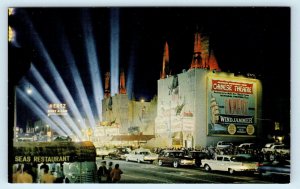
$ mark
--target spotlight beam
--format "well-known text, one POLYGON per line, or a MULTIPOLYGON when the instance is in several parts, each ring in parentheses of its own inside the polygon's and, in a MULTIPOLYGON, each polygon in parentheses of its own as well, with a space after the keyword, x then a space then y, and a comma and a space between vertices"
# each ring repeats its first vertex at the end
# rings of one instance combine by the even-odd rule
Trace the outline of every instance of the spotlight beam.
MULTIPOLYGON (((53 102, 61 103, 61 102, 55 94, 48 84, 36 68, 32 63, 32 65, 30 71, 35 79, 36 81, 42 89, 42 90, 48 101, 53 102)), ((73 127, 77 128, 77 126, 74 122, 70 117, 71 116, 65 116, 65 118, 68 124, 73 127)), ((84 124, 82 123, 80 124, 81 128, 79 129, 86 129, 84 124)), ((76 120, 78 119, 76 118, 75 118, 76 120)))
POLYGON ((62 95, 64 99, 73 115, 75 115, 76 119, 78 119, 82 120, 82 118, 76 105, 76 104, 69 91, 61 76, 57 70, 50 56, 44 46, 41 40, 37 34, 36 34, 34 38, 33 39, 38 51, 42 56, 42 57, 46 63, 46 67, 48 68, 49 72, 55 80, 54 79, 55 84, 59 90, 58 90, 62 95))
POLYGON ((111 29, 110 44, 110 58, 111 64, 110 63, 111 82, 111 94, 114 95, 119 93, 119 88, 118 90, 119 84, 119 9, 117 8, 112 8, 110 14, 110 25, 111 29))
POLYGON ((134 82, 134 77, 135 71, 134 66, 136 61, 135 58, 136 57, 134 53, 135 47, 134 49, 133 45, 132 43, 130 51, 129 64, 127 73, 128 73, 126 85, 127 93, 129 98, 132 99, 133 95, 134 84, 133 80, 134 82))
POLYGON ((66 37, 64 35, 63 40, 64 38, 62 45, 63 43, 63 50, 65 57, 68 62, 70 66, 71 72, 75 86, 77 90, 77 92, 80 98, 79 98, 82 105, 84 111, 87 117, 89 122, 93 129, 96 125, 96 124, 91 108, 90 103, 89 103, 85 88, 84 87, 81 77, 75 62, 73 54, 71 52, 69 43, 66 37))
MULTIPOLYGON (((43 110, 43 108, 46 113, 47 109, 45 110, 46 107, 48 107, 48 103, 46 101, 38 91, 33 85, 33 84, 29 82, 24 78, 21 80, 27 85, 31 86, 32 90, 34 91, 32 95, 29 95, 30 97, 35 103, 37 105, 43 110)), ((74 125, 72 126, 70 126, 73 131, 71 131, 69 127, 62 121, 62 119, 57 116, 51 116, 51 119, 58 125, 62 128, 68 133, 77 134, 75 135, 80 136, 81 134, 80 130, 74 125)))
POLYGON ((64 136, 69 134, 67 133, 57 126, 56 125, 53 121, 49 119, 49 118, 27 95, 23 91, 18 88, 16 90, 17 94, 17 98, 18 97, 29 107, 33 110, 33 112, 43 120, 55 130, 58 134, 64 136))
MULTIPOLYGON (((47 64, 46 63, 47 68, 48 66, 49 72, 55 80, 54 80, 57 87, 62 94, 65 100, 70 108, 70 112, 75 116, 78 121, 78 119, 82 120, 82 118, 76 105, 71 95, 64 82, 56 68, 53 63, 46 49, 34 27, 26 12, 21 12, 21 13, 24 18, 25 23, 26 21, 26 26, 28 26, 30 31, 31 31, 31 39, 37 50, 47 64)), ((82 128, 85 128, 85 126, 82 122, 82 128)))
POLYGON ((81 13, 83 13, 82 18, 82 22, 84 39, 86 52, 88 60, 89 70, 91 76, 91 80, 93 92, 93 95, 99 121, 101 120, 102 110, 101 100, 102 100, 104 95, 102 81, 100 75, 101 75, 98 63, 98 60, 96 50, 95 43, 92 31, 92 26, 90 20, 91 19, 89 13, 85 10, 81 13))

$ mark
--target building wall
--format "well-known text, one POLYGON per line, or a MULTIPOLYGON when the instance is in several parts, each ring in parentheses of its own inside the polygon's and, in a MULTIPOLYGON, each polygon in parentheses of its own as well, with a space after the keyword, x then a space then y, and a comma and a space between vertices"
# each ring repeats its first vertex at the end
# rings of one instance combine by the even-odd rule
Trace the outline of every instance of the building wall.
POLYGON ((145 135, 154 135, 154 128, 155 124, 154 122, 156 115, 156 110, 157 110, 156 106, 157 102, 156 97, 149 102, 129 100, 127 94, 118 94, 110 98, 112 99, 108 98, 102 100, 103 106, 103 113, 102 118, 104 122, 110 122, 119 127, 119 134, 139 134, 141 131, 145 135), (137 128, 138 133, 130 132, 133 128, 137 128))
POLYGON ((261 112, 261 98, 262 88, 259 80, 240 77, 236 77, 232 74, 220 72, 215 73, 205 69, 191 69, 191 70, 163 79, 158 80, 157 116, 155 120, 155 128, 156 140, 163 146, 169 146, 202 147, 214 145, 219 141, 243 142, 244 141, 255 140, 257 136, 260 136, 260 123, 259 119, 261 112), (227 132, 229 123, 217 123, 224 129, 221 133, 211 133, 210 125, 211 119, 211 102, 213 99, 213 95, 218 96, 218 99, 223 103, 229 99, 235 102, 234 108, 239 110, 240 105, 242 101, 253 105, 245 115, 227 115, 224 113, 225 105, 219 106, 221 113, 228 117, 235 117, 248 119, 253 121, 252 125, 255 127, 255 133, 250 135, 244 132, 247 125, 243 123, 239 126, 239 122, 235 124, 236 132, 230 130, 231 134, 227 132), (224 80, 233 85, 252 86, 253 94, 241 94, 235 95, 227 91, 215 91, 211 89, 212 78, 217 78, 214 80, 220 81, 224 80), (176 83, 176 76, 178 80, 176 83), (238 131, 239 128, 242 132, 238 131))
POLYGON ((140 101, 129 101, 129 108, 128 113, 129 123, 129 127, 134 128, 138 128, 138 131, 143 133, 145 135, 153 135, 154 133, 154 129, 155 123, 154 121, 156 116, 156 112, 157 108, 156 107, 157 103, 157 99, 155 96, 150 102, 140 101))
POLYGON ((128 127, 129 127, 128 122, 128 115, 129 103, 128 96, 125 94, 118 94, 109 98, 106 98, 102 100, 102 122, 106 122, 108 124, 105 126, 111 126, 111 125, 120 127, 119 128, 119 132, 122 133, 127 133, 128 127))

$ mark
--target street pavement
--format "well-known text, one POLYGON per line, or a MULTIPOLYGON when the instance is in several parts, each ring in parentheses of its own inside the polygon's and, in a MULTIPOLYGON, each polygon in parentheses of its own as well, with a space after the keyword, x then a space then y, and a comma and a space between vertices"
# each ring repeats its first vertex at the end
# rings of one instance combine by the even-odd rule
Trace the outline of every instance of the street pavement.
MULTIPOLYGON (((118 160, 104 159, 107 163, 111 161, 115 165, 117 162, 120 166, 120 168, 124 173, 120 182, 121 183, 141 183, 150 184, 159 183, 163 184, 180 183, 192 184, 201 183, 209 184, 216 183, 214 184, 225 183, 229 184, 240 183, 251 183, 256 184, 271 183, 275 182, 271 180, 262 179, 256 175, 250 175, 244 174, 240 175, 236 174, 234 175, 230 175, 226 172, 205 172, 203 168, 188 167, 184 167, 174 168, 170 166, 159 166, 154 164, 144 163, 129 162, 118 160)), ((97 158, 97 163, 99 167, 102 160, 97 158)))

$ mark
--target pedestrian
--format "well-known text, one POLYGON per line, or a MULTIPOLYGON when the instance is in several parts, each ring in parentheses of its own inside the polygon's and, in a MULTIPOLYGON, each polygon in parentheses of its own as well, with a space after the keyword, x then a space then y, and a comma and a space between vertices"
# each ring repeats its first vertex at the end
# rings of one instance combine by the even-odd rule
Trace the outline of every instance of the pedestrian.
POLYGON ((104 181, 104 179, 101 179, 107 176, 107 171, 108 171, 106 167, 106 163, 107 162, 103 161, 102 160, 101 165, 98 170, 97 173, 99 181, 100 182, 104 181))
POLYGON ((109 166, 107 170, 107 182, 110 183, 112 182, 112 177, 110 175, 111 172, 113 168, 112 169, 113 163, 111 162, 109 162, 109 166))
POLYGON ((22 168, 21 163, 19 166, 18 164, 15 171, 14 169, 13 178, 13 183, 17 183, 17 179, 18 177, 22 172, 22 168))
POLYGON ((120 169, 119 168, 119 164, 116 164, 114 170, 113 168, 110 174, 111 178, 112 178, 112 182, 115 183, 119 182, 121 178, 121 174, 123 174, 122 170, 120 169))
POLYGON ((17 176, 17 183, 33 183, 33 179, 32 175, 29 174, 29 172, 31 169, 31 167, 27 164, 25 164, 23 168, 23 172, 17 176))
POLYGON ((51 174, 49 172, 49 167, 47 164, 44 169, 44 173, 42 177, 41 178, 41 183, 54 183, 55 179, 56 181, 56 177, 55 177, 51 174))

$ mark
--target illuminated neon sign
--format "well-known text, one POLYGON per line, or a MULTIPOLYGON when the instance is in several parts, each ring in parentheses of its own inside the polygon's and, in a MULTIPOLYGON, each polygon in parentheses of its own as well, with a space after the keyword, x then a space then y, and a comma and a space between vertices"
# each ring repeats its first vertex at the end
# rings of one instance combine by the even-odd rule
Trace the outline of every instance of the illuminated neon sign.
POLYGON ((48 109, 48 116, 53 115, 66 115, 68 114, 67 105, 63 103, 51 103, 53 104, 49 104, 48 109))

